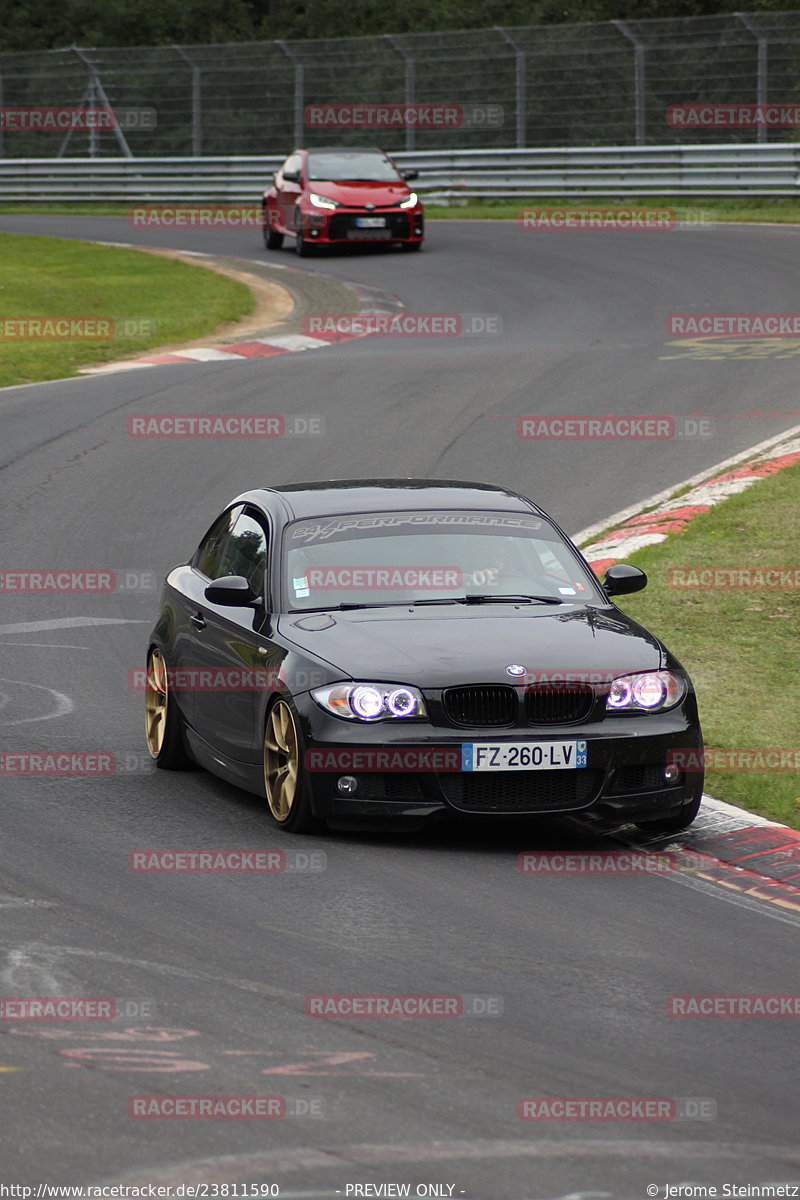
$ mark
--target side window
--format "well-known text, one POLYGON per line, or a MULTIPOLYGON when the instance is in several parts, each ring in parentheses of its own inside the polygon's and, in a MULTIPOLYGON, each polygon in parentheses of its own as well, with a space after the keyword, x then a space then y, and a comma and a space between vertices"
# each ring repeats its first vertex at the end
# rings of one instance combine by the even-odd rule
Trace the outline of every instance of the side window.
POLYGON ((244 511, 236 520, 226 544, 217 576, 237 575, 245 577, 257 593, 264 594, 266 564, 267 560, 267 540, 265 532, 260 522, 244 511))
POLYGON ((207 577, 213 580, 226 573, 220 568, 223 552, 230 533, 238 516, 243 510, 243 506, 239 506, 234 509, 226 512, 217 520, 203 539, 192 561, 194 566, 207 577))

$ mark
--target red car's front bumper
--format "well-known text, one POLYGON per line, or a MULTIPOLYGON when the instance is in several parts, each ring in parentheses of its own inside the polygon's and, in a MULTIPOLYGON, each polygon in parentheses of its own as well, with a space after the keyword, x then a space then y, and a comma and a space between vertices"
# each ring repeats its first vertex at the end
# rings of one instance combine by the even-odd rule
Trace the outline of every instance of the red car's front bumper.
POLYGON ((420 243, 424 240, 424 211, 421 203, 410 209, 397 207, 374 210, 343 206, 335 210, 324 210, 304 205, 298 206, 293 215, 293 227, 281 220, 282 215, 278 209, 268 204, 266 215, 272 229, 291 234, 300 228, 304 237, 311 244, 344 244, 389 242, 420 243), (382 221, 383 225, 369 224, 376 221, 382 221))

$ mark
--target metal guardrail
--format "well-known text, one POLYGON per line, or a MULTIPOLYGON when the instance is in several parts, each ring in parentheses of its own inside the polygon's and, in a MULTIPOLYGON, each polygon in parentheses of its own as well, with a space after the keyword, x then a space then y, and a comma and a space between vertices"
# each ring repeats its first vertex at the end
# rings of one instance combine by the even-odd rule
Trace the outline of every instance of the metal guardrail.
MULTIPOLYGON (((640 147, 636 146, 513 150, 424 151, 393 155, 401 166, 416 166, 421 173, 416 187, 427 200, 455 201, 482 198, 569 196, 766 195, 800 195, 800 144, 729 144, 640 147)), ((256 203, 284 156, 261 157, 45 159, 0 160, 0 200, 144 202, 213 200, 240 203, 256 203)))

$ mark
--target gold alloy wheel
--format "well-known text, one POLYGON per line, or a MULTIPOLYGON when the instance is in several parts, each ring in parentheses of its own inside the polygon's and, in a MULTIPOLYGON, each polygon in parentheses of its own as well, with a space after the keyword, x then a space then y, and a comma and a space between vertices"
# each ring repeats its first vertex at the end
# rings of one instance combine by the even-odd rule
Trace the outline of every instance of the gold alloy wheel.
POLYGON ((145 701, 146 740, 149 754, 154 759, 158 758, 163 746, 167 722, 168 698, 167 667, 162 654, 158 649, 154 649, 149 659, 146 676, 145 701))
POLYGON ((298 736, 292 711, 283 700, 278 700, 271 709, 267 721, 264 744, 264 771, 266 795, 270 810, 274 818, 283 824, 290 816, 297 792, 299 757, 298 736))

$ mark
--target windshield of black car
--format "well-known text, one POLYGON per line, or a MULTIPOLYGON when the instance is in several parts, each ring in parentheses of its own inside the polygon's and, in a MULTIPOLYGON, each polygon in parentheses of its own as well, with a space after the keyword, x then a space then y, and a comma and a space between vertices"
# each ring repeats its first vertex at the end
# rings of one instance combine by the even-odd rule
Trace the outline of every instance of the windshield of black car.
POLYGON ((371 151, 343 151, 331 152, 308 152, 307 175, 309 181, 366 181, 400 183, 404 182, 392 162, 382 153, 371 151))
POLYGON ((464 510, 460 511, 393 512, 355 514, 299 520, 286 527, 283 546, 283 594, 286 607, 293 611, 357 603, 366 604, 408 603, 425 599, 457 600, 471 593, 549 597, 560 602, 603 601, 593 577, 554 527, 536 514, 464 510))

